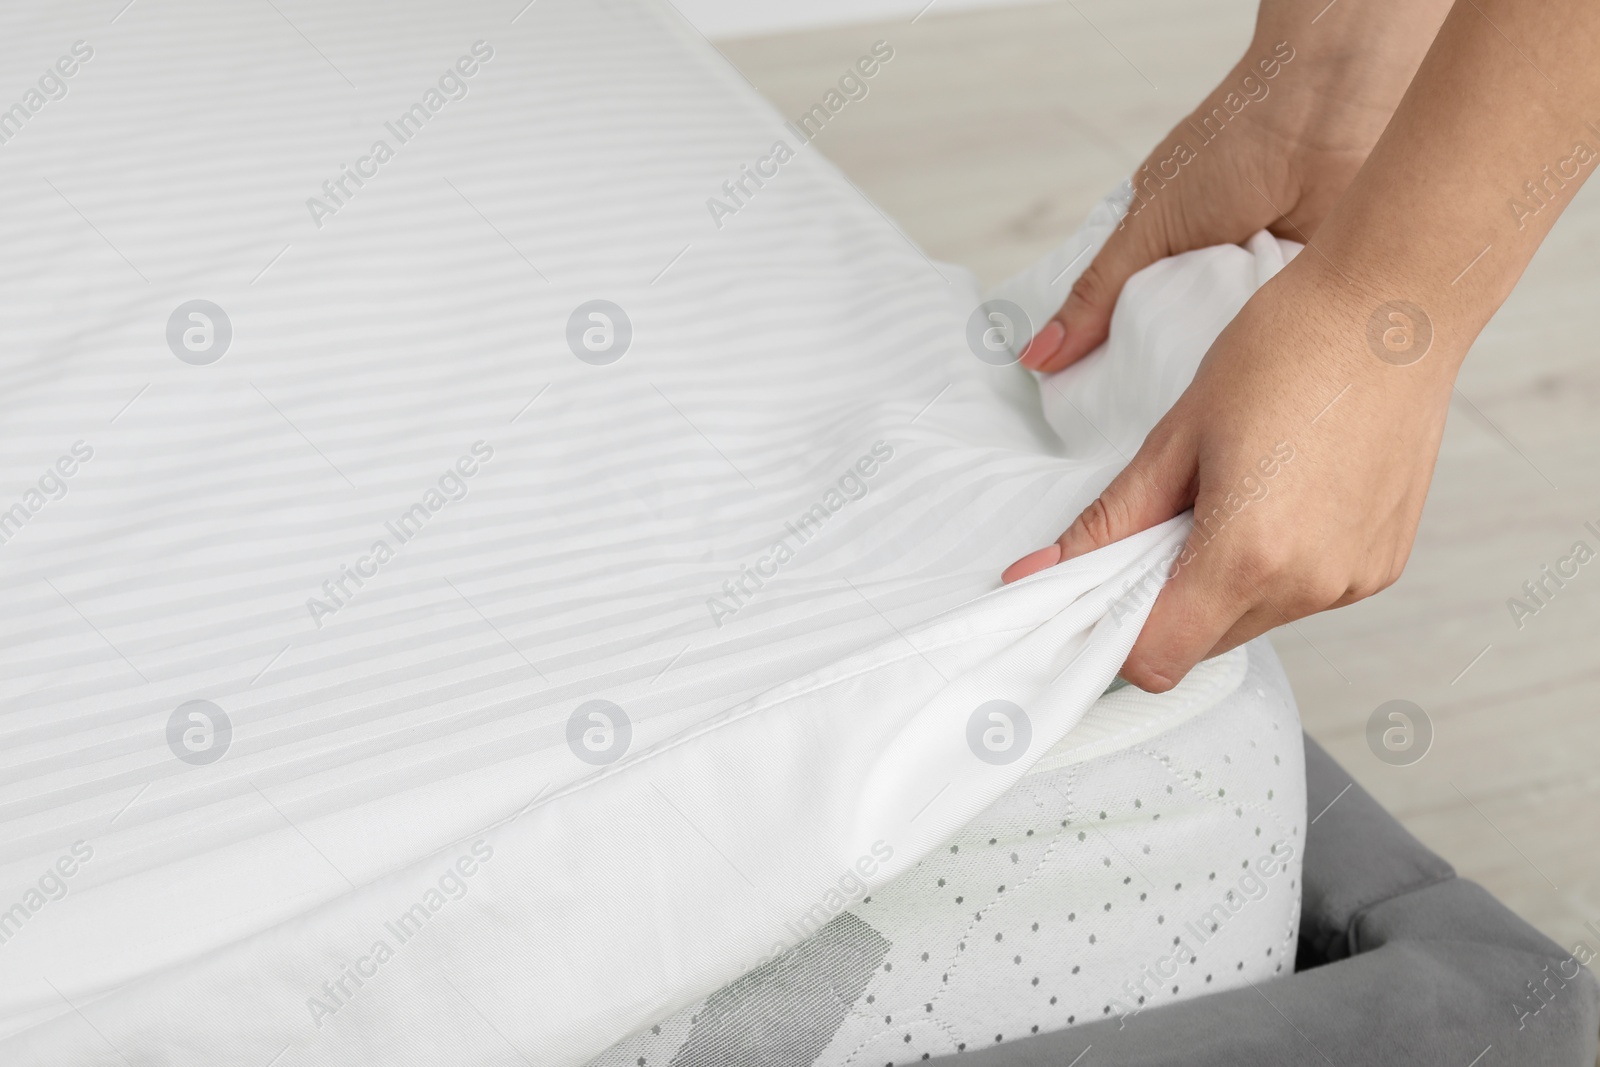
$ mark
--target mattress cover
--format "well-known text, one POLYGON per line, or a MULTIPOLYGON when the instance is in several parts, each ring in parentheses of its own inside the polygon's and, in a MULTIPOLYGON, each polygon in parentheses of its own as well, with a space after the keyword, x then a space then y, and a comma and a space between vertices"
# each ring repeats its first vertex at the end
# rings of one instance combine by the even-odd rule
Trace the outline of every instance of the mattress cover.
POLYGON ((1238 304, 1293 250, 1268 238, 1161 263, 1131 284, 1105 350, 1039 388, 1008 361, 1118 218, 1114 197, 1056 254, 985 304, 967 272, 930 261, 665 7, 652 2, 220 7, 181 0, 105 13, 13 8, 0 14, 7 70, 29 72, 0 126, 5 363, 0 368, 0 887, 0 1061, 18 1064, 577 1063, 787 948, 785 924, 823 899, 843 871, 885 885, 975 817, 1084 720, 1132 644, 1186 518, 1000 590, 998 569, 1058 529, 1111 478, 1238 304), (706 207, 750 167, 760 170, 730 218, 706 207))

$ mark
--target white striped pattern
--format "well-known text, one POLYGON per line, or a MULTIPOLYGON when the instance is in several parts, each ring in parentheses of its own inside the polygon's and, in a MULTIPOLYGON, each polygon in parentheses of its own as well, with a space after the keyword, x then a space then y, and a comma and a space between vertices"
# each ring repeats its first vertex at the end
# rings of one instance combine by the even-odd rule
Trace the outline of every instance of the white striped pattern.
MULTIPOLYGON (((1001 565, 1056 533, 1122 463, 1110 447, 1062 449, 1025 374, 976 361, 963 336, 979 297, 965 271, 933 265, 808 146, 719 231, 704 203, 739 168, 791 133, 667 7, 640 0, 313 5, 118 1, 82 11, 16 9, 0 14, 1 92, 17 97, 77 39, 95 54, 1 150, 0 511, 10 507, 80 440, 94 453, 0 550, 0 909, 25 902, 0 960, 0 1058, 9 1063, 187 1063, 348 1062, 510 1062, 502 1036, 546 1064, 571 1063, 750 965, 771 927, 869 834, 897 832, 907 864, 1002 792, 1027 765, 983 766, 964 752, 964 709, 1009 692, 1035 717, 1034 758, 1072 727, 1115 670, 1143 614, 1108 628, 1103 593, 1184 535, 1180 523, 988 598, 1001 565), (313 1026, 305 1000, 366 939, 362 919, 403 911, 478 828, 500 823, 496 859, 451 917, 459 931, 416 948, 326 1027, 313 1026), (894 455, 751 603, 716 627, 708 601, 881 440, 894 455), (319 230, 304 201, 358 156, 478 40, 494 57, 319 230), (478 443, 493 458, 320 629, 306 605, 478 443), (597 697, 622 706, 634 725, 629 759, 601 775, 567 748, 568 716, 597 697), (633 346, 610 367, 579 362, 564 339, 572 309, 599 297, 625 307, 633 346), (191 367, 166 348, 167 317, 196 297, 225 308, 234 339, 219 363, 191 367), (233 724, 225 758, 196 767, 168 750, 168 717, 188 700, 214 701, 233 724), (709 899, 701 844, 717 851, 764 900, 709 899), (413 983, 447 972, 491 1025, 463 1038, 460 1002, 442 1006, 413 983), (94 855, 37 909, 24 896, 80 840, 94 855), (914 828, 924 769, 957 782, 914 828), (645 914, 598 937, 594 923, 630 900, 645 914), (482 962, 489 943, 521 961, 482 962), (618 978, 619 951, 640 967, 618 978)), ((1173 351, 1128 358, 1189 359, 1205 346, 1191 334, 1173 351)))

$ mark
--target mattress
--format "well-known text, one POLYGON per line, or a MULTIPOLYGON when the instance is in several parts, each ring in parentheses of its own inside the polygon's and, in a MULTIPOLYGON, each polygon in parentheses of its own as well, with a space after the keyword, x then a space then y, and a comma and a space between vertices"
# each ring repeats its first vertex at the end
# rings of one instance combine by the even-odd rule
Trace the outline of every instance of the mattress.
POLYGON ((180 1, 130 7, 87 29, 71 11, 16 8, 0 14, 18 104, 4 118, 0 275, 7 293, 0 386, 0 887, 0 1060, 9 1064, 581 1063, 786 951, 789 925, 854 870, 872 890, 893 883, 980 816, 1073 731, 1110 754, 1160 714, 1110 727, 1088 713, 1114 676, 1187 529, 1186 517, 1004 589, 996 575, 1095 496, 1190 374, 1214 331, 1292 249, 1269 239, 1169 260, 1131 285, 1107 348, 1043 388, 1007 360, 1118 218, 1114 196, 1055 254, 986 303, 967 271, 930 261, 665 6, 647 1, 228 7, 180 1))
POLYGON ((912 869, 867 895, 851 883, 839 887, 849 903, 831 917, 821 909, 790 924, 797 939, 783 954, 607 1049, 591 1067, 762 1065, 766 1067, 844 1067, 851 1064, 906 1063, 1001 1046, 1110 1018, 1127 1027, 1151 1007, 1254 985, 1293 971, 1298 942, 1305 807, 1303 748, 1294 698, 1269 643, 1261 639, 1196 667, 1174 692, 1157 698, 1127 687, 1097 700, 1081 724, 1031 768, 1016 785, 912 869))

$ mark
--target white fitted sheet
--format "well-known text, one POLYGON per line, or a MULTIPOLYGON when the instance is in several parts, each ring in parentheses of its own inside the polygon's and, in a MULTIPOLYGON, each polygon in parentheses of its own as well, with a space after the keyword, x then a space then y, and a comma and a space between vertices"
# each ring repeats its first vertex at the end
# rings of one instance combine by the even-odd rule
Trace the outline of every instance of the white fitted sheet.
MULTIPOLYGON (((1121 466, 1115 449, 1076 440, 1021 371, 979 363, 964 341, 979 295, 966 271, 932 264, 809 147, 719 230, 704 201, 787 128, 668 8, 647 2, 544 0, 518 14, 485 3, 237 9, 181 0, 137 7, 91 31, 69 10, 15 8, 0 14, 0 40, 41 69, 84 39, 94 54, 3 148, 0 278, 8 293, 0 383, 0 486, 28 512, 0 547, 0 883, 24 912, 0 950, 0 1060, 9 1063, 501 1063, 573 1064, 744 971, 769 952, 784 923, 883 838, 898 844, 874 878, 890 881, 1007 791, 1035 759, 1079 725, 1130 646, 1145 608, 1110 620, 1106 597, 1183 541, 1186 519, 1001 590, 999 567, 1056 532, 1121 466), (452 100, 319 227, 305 203, 481 40, 493 53, 452 100), (477 472, 329 618, 307 605, 469 456, 477 472), (740 611, 716 624, 707 603, 819 502, 826 524, 740 611), (1001 766, 974 759, 964 729, 975 707, 997 698, 1026 707, 1034 736, 1025 758, 1001 766), (568 316, 594 298, 626 307, 635 339, 620 362, 594 367, 567 349, 568 316), (225 308, 234 337, 220 362, 191 366, 168 351, 168 318, 196 298, 225 308), (597 770, 567 746, 568 720, 597 698, 626 709, 632 732, 627 758, 597 770), (419 902, 429 922, 329 1017, 309 1005, 419 902), (168 749, 174 710, 210 700, 232 723, 226 756, 197 766, 168 749), (878 445, 891 452, 859 499, 830 506, 845 474, 878 445), (43 472, 84 451, 58 498, 43 472), (29 896, 63 863, 65 896, 29 896)), ((1260 262, 1256 246, 1189 258, 1166 288, 1126 302, 1112 346, 1059 385, 1113 441, 1136 440, 1158 409, 1137 381, 1181 381, 1204 348, 1206 325, 1254 284, 1208 265, 1260 262), (1166 328, 1136 346, 1142 316, 1166 328)), ((1073 241, 1101 240, 1116 217, 1108 204, 1073 241)), ((1072 275, 1020 283, 1045 303, 1072 275)))
POLYGON ((1006 793, 913 868, 869 894, 851 880, 839 889, 851 902, 830 920, 823 910, 792 925, 808 937, 772 961, 607 1049, 590 1067, 714 1067, 755 1062, 766 1067, 845 1067, 852 1064, 905 1063, 991 1047, 1117 1015, 1128 1025, 1147 1008, 1271 980, 1292 969, 1297 945, 1305 799, 1302 737, 1292 691, 1266 639, 1198 665, 1173 692, 1157 698, 1128 687, 1098 700, 1080 725, 1098 723, 1105 735, 1085 745, 1077 728, 1006 793))

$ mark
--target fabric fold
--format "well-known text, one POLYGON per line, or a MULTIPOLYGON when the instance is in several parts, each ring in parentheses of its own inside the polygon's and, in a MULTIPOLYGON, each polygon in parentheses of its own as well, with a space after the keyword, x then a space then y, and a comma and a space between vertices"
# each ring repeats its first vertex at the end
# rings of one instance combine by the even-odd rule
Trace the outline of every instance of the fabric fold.
MULTIPOLYGON (((550 0, 489 41, 460 13, 421 3, 329 9, 318 32, 373 57, 361 108, 331 107, 317 84, 270 84, 211 59, 175 80, 137 57, 231 55, 252 17, 180 0, 119 23, 119 51, 85 69, 71 106, 6 147, 32 172, 66 174, 149 282, 112 257, 85 265, 76 220, 29 186, 0 238, 0 277, 18 298, 4 337, 33 358, 0 370, 0 484, 25 486, 1 550, 0 884, 24 887, 0 907, 0 1062, 19 1064, 573 1064, 767 959, 850 869, 877 885, 903 871, 997 797, 1077 724, 1117 671, 1188 528, 1186 516, 1015 585, 997 589, 1002 566, 1049 539, 1111 479, 1271 262, 1273 245, 1205 250, 1159 264, 1130 284, 1106 347, 1042 388, 974 338, 991 322, 970 274, 939 271, 807 143, 720 227, 703 206, 737 168, 792 133, 662 4, 550 0), (459 59, 474 80, 331 216, 304 216, 308 180, 373 139, 459 59), (171 159, 227 159, 231 182, 175 189, 171 159), (272 101, 260 114, 230 110, 242 98, 272 101)), ((1115 226, 1116 198, 1011 291, 1039 323, 1074 261, 1115 226)), ((0 16, 19 49, 53 49, 54 16, 19 9, 0 16)))

